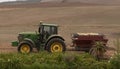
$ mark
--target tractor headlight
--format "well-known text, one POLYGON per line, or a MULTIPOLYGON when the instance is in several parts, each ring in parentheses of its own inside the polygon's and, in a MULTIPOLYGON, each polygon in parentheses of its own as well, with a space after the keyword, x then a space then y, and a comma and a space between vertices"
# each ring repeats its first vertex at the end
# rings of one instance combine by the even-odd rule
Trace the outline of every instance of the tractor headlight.
POLYGON ((23 39, 23 35, 19 34, 18 39, 20 43, 23 39))

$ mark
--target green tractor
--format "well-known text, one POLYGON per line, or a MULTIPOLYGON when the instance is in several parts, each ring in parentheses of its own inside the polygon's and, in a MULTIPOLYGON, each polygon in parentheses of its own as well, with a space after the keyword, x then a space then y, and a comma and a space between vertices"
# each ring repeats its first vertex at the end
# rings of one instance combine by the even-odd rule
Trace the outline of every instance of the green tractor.
POLYGON ((54 24, 52 24, 40 23, 38 33, 36 32, 24 32, 20 33, 18 37, 18 41, 16 41, 12 42, 12 46, 17 46, 18 50, 18 52, 24 53, 28 53, 32 52, 33 48, 37 48, 38 52, 40 50, 47 50, 49 52, 53 52, 51 53, 56 52, 65 52, 66 48, 65 42, 63 41, 65 41, 64 38, 63 38, 59 35, 58 34, 58 25, 54 24))

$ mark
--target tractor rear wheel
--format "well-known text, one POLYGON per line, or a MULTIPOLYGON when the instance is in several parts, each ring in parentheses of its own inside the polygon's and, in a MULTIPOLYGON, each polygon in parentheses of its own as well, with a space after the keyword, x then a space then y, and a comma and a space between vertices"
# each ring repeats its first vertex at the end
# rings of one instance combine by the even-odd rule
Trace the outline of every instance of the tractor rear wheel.
POLYGON ((18 52, 23 53, 30 53, 32 50, 32 46, 30 42, 26 41, 22 41, 19 45, 18 48, 18 52))
POLYGON ((64 52, 66 50, 66 46, 63 40, 62 40, 58 38, 53 38, 55 39, 52 39, 48 42, 47 47, 48 52, 53 52, 51 53, 56 52, 64 52))

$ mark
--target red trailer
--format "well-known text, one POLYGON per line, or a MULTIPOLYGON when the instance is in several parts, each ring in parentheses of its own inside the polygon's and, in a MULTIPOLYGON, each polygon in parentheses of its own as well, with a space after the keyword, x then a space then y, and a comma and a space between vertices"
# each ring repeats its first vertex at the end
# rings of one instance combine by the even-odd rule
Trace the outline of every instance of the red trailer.
POLYGON ((101 41, 105 43, 105 47, 106 46, 108 39, 105 38, 105 35, 97 33, 76 33, 72 34, 72 41, 73 45, 71 46, 74 46, 76 50, 89 51, 93 45, 95 43, 93 42, 100 41, 101 41))

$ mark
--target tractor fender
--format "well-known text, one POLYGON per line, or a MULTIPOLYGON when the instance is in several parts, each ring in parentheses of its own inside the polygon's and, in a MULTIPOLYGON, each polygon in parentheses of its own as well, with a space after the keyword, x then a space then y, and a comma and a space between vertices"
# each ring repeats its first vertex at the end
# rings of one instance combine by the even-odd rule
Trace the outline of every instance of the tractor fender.
POLYGON ((30 43, 31 45, 32 43, 32 47, 35 47, 36 46, 34 42, 30 39, 28 38, 26 38, 22 41, 26 41, 30 43))
POLYGON ((45 49, 48 47, 46 47, 48 43, 51 39, 58 38, 64 41, 66 40, 61 36, 59 35, 51 35, 46 41, 45 45, 45 49))

